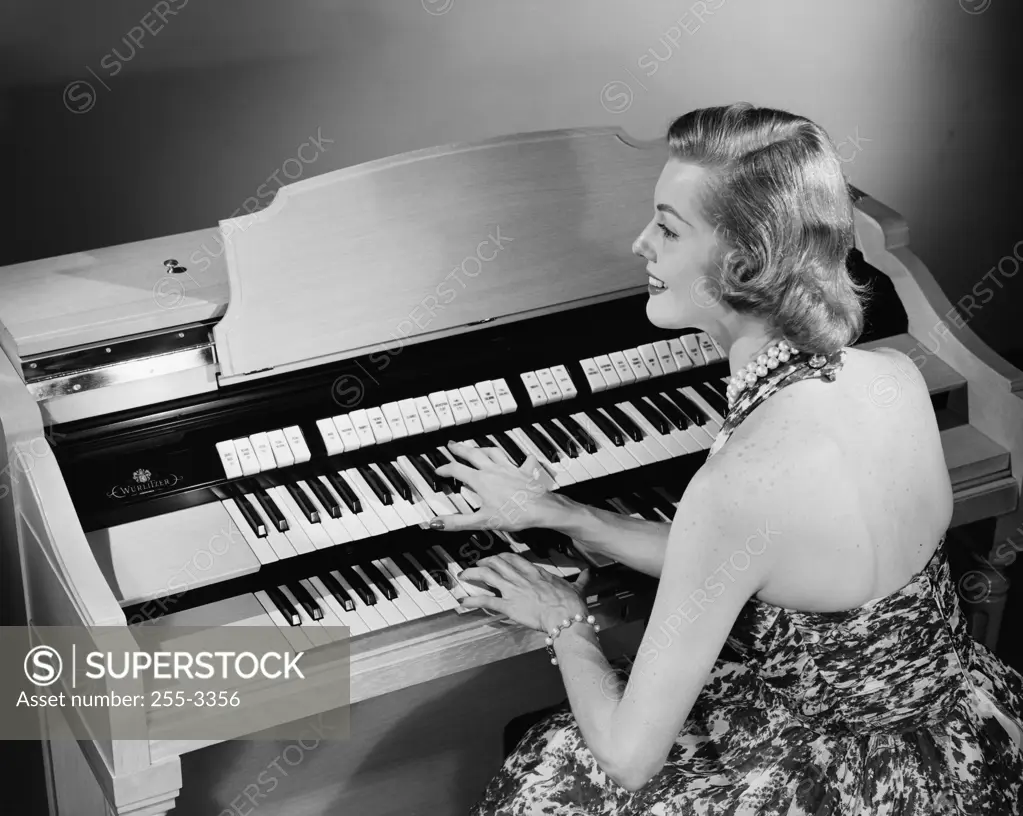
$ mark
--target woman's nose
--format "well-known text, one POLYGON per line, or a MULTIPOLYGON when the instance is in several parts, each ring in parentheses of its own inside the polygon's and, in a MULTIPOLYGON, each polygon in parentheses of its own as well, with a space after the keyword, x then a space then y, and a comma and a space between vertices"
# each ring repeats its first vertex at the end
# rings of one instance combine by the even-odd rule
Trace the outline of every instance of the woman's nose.
POLYGON ((632 248, 633 254, 642 257, 651 262, 655 260, 653 253, 649 245, 646 241, 643 234, 640 234, 633 243, 632 248))

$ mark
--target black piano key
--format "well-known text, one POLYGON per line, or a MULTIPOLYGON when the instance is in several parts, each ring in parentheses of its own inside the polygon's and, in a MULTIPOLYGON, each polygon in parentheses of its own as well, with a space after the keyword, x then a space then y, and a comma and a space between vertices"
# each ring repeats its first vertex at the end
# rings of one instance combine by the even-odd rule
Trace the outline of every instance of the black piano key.
POLYGON ((694 424, 701 427, 707 424, 709 419, 700 408, 681 392, 676 389, 669 389, 664 392, 664 396, 674 403, 683 414, 694 424))
POLYGON ((326 477, 332 487, 353 514, 357 514, 362 512, 361 500, 339 472, 327 472, 326 477))
POLYGON ((632 491, 627 497, 628 501, 633 505, 645 520, 660 522, 664 520, 656 510, 653 504, 646 499, 643 495, 636 491, 632 491))
POLYGON ((685 430, 690 426, 690 421, 680 409, 662 394, 656 393, 648 395, 648 398, 669 421, 679 430, 685 430))
POLYGON ((285 483, 285 487, 291 495, 295 502, 306 517, 309 523, 315 524, 320 522, 319 514, 312 502, 300 485, 296 483, 285 483))
POLYGON ((539 422, 542 429, 561 450, 571 458, 577 458, 579 454, 578 448, 570 436, 551 420, 546 419, 539 422))
POLYGON ((398 595, 397 589, 393 586, 388 578, 372 563, 367 562, 359 565, 360 569, 366 574, 386 599, 392 601, 396 599, 398 595))
POLYGON ((621 509, 621 511, 627 515, 641 514, 638 506, 626 496, 614 496, 612 504, 618 505, 621 509))
POLYGON ((641 398, 629 400, 629 404, 635 408, 660 434, 666 435, 670 434, 672 427, 670 422, 653 405, 641 398))
POLYGON ((325 572, 319 576, 324 585, 343 609, 351 612, 355 612, 355 603, 341 583, 329 572, 325 572))
POLYGON ((520 467, 525 463, 527 456, 508 434, 503 431, 498 431, 494 433, 494 438, 498 444, 508 455, 516 466, 520 467))
POLYGON ((356 467, 356 469, 379 500, 384 505, 393 505, 393 497, 389 490, 373 470, 365 465, 356 467))
POLYGON ((441 493, 446 480, 436 474, 433 468, 425 458, 418 454, 408 454, 408 459, 433 492, 441 493))
POLYGON ((706 402, 720 414, 724 416, 728 414, 727 400, 704 382, 698 382, 693 385, 694 388, 706 402))
POLYGON ((396 553, 390 557, 393 561, 409 580, 418 591, 424 592, 428 591, 429 587, 426 579, 414 565, 407 559, 403 553, 396 553))
POLYGON ((675 505, 666 498, 663 494, 652 488, 644 488, 637 491, 646 498, 652 505, 663 513, 669 520, 673 519, 676 511, 675 505))
POLYGON ((476 437, 475 436, 474 440, 478 447, 482 448, 487 447, 495 447, 495 442, 488 437, 484 436, 476 437))
POLYGON ((598 444, 574 418, 570 416, 559 417, 559 421, 562 425, 574 438, 581 447, 589 454, 596 454, 599 450, 598 444))
POLYGON ((508 535, 513 540, 525 545, 536 555, 541 558, 545 558, 549 557, 551 550, 555 549, 552 543, 544 537, 539 529, 523 529, 508 535))
POLYGON ((450 460, 442 453, 437 449, 428 449, 422 454, 434 468, 440 467, 449 464, 450 460))
POLYGON ((310 617, 315 621, 323 619, 323 612, 314 598, 300 581, 296 581, 285 584, 310 617))
POLYGON ((560 455, 556 449, 547 438, 530 424, 526 424, 521 427, 522 431, 546 458, 552 463, 560 461, 560 455))
POLYGON ((357 572, 346 565, 342 565, 336 568, 339 573, 347 582, 366 605, 375 605, 377 601, 376 595, 357 572))
POLYGON ((611 442, 614 446, 621 447, 624 445, 624 435, 620 429, 603 414, 599 410, 585 410, 586 415, 611 442))
POLYGON ((608 405, 603 408, 606 413, 634 442, 641 442, 645 436, 643 430, 637 425, 616 405, 608 405))
POLYGON ((331 493, 327 488, 316 476, 304 482, 312 492, 331 518, 341 518, 341 510, 339 505, 331 493))
POLYGON ((289 526, 286 518, 276 505, 271 497, 266 491, 261 488, 257 488, 253 494, 273 526, 278 532, 285 532, 289 530, 289 526))
POLYGON ((276 586, 266 587, 266 594, 277 607, 281 613, 291 626, 297 626, 301 625, 301 616, 288 599, 276 586))
POLYGON ((257 537, 267 537, 267 526, 251 502, 249 495, 239 493, 233 499, 246 521, 257 537))
POLYGON ((653 489, 665 496, 667 500, 673 503, 676 507, 680 503, 684 488, 671 484, 668 485, 658 486, 653 489))
POLYGON ((727 385, 725 381, 715 378, 707 382, 709 387, 713 388, 727 403, 727 385))
POLYGON ((379 465, 380 470, 385 478, 392 488, 397 492, 399 496, 407 502, 413 502, 413 496, 411 487, 392 462, 388 461, 381 461, 379 465))
POLYGON ((437 583, 449 590, 453 588, 454 580, 444 560, 434 551, 431 546, 417 554, 417 558, 437 583))

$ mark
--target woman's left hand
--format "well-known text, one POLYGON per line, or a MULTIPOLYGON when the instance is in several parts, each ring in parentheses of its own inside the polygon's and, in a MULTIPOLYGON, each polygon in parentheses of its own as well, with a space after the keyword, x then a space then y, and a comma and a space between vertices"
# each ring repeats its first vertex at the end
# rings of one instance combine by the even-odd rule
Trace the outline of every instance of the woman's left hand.
POLYGON ((501 553, 481 559, 473 566, 459 573, 459 581, 469 580, 478 585, 487 585, 499 591, 500 597, 472 595, 462 600, 462 608, 483 608, 503 615, 527 627, 548 632, 567 618, 572 618, 579 612, 585 617, 588 613, 586 603, 581 595, 590 577, 589 570, 585 570, 571 583, 535 565, 519 555, 511 553, 501 553))

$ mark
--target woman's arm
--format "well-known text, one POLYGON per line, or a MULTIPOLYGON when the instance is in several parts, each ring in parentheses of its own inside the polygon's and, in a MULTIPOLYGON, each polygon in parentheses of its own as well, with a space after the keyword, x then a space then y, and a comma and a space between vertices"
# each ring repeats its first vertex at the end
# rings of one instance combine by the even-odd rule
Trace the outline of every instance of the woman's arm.
POLYGON ((654 522, 592 507, 558 494, 550 494, 550 503, 544 526, 573 538, 585 550, 601 554, 639 572, 655 577, 660 577, 671 526, 670 522, 654 522))

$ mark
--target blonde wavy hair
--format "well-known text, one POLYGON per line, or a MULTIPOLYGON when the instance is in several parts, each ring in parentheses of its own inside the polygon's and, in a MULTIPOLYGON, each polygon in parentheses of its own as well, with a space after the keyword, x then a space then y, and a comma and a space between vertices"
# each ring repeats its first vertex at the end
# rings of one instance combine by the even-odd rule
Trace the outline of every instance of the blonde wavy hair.
POLYGON ((854 244, 853 202, 835 146, 823 128, 805 118, 783 111, 738 103, 690 111, 673 121, 666 137, 671 158, 699 165, 711 171, 701 198, 702 212, 718 233, 721 246, 718 269, 721 298, 736 310, 767 319, 774 330, 802 350, 828 355, 855 341, 863 330, 863 299, 868 290, 852 281, 845 262, 854 244))

